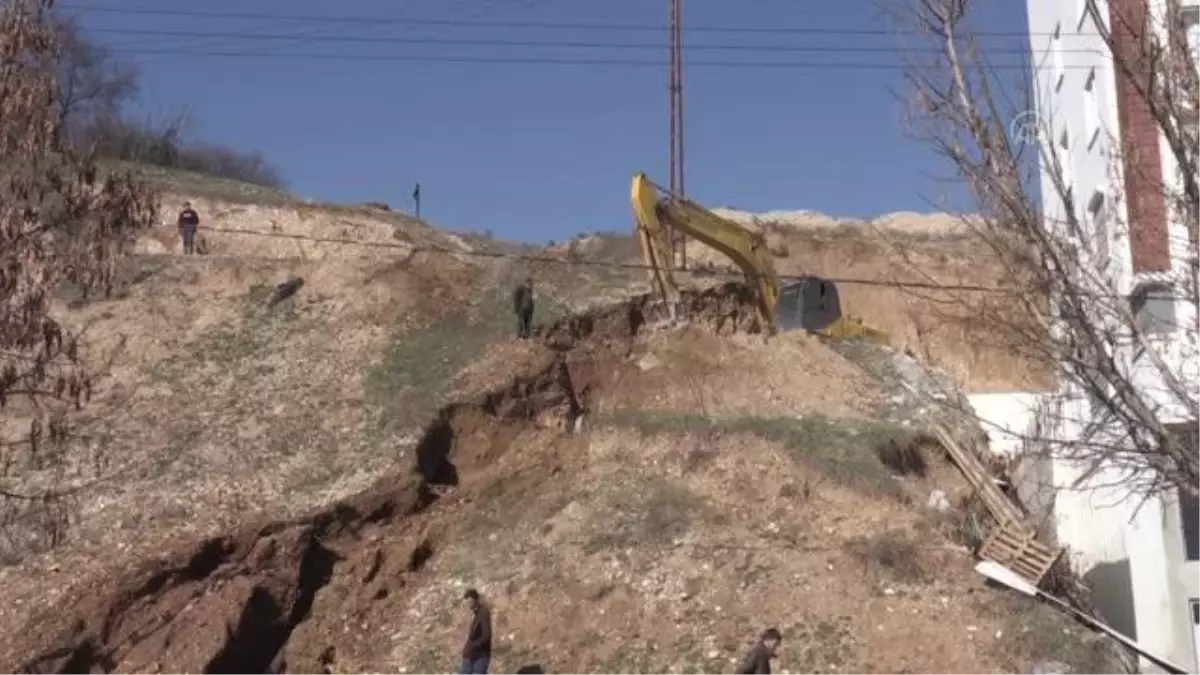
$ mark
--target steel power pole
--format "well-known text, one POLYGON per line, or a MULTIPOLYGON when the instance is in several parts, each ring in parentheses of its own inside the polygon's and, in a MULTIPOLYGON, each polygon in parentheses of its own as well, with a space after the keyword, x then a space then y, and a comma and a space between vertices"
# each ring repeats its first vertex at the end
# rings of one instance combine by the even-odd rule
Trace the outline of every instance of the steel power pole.
MULTIPOLYGON (((684 176, 683 84, 682 69, 681 0, 668 0, 669 76, 668 88, 669 96, 669 126, 670 130, 669 171, 669 188, 672 192, 681 196, 685 195, 684 176)), ((679 268, 686 268, 686 250, 683 234, 671 230, 670 234, 673 264, 677 263, 679 268)))

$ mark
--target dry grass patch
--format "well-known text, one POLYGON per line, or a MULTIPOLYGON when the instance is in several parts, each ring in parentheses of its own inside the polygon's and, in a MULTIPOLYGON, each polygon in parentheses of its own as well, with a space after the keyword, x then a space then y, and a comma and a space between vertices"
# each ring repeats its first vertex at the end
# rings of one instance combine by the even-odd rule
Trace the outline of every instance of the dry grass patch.
POLYGON ((927 568, 924 554, 920 546, 902 530, 889 530, 856 539, 848 544, 847 548, 851 555, 861 562, 869 574, 882 573, 898 582, 911 584, 927 582, 932 576, 927 568))
POLYGON ((698 432, 720 431, 750 433, 782 445, 792 459, 806 464, 840 484, 872 494, 904 499, 906 495, 898 476, 924 474, 928 465, 920 447, 924 436, 897 424, 854 418, 831 418, 814 414, 800 418, 768 418, 748 417, 716 418, 695 414, 650 412, 638 410, 623 410, 607 416, 604 421, 620 426, 629 426, 650 434, 685 431, 698 432))
POLYGON ((1009 593, 995 599, 992 610, 1004 619, 1003 632, 992 648, 995 657, 1010 672, 1030 672, 1031 665, 1040 661, 1057 661, 1069 665, 1074 673, 1130 673, 1121 650, 1114 642, 1074 621, 1055 608, 1031 598, 1009 593))
POLYGON ((693 522, 702 521, 711 515, 704 500, 694 493, 684 484, 664 477, 638 472, 619 472, 609 476, 597 486, 589 501, 589 512, 581 532, 583 550, 589 554, 635 547, 655 547, 670 544, 673 539, 687 532, 693 522))

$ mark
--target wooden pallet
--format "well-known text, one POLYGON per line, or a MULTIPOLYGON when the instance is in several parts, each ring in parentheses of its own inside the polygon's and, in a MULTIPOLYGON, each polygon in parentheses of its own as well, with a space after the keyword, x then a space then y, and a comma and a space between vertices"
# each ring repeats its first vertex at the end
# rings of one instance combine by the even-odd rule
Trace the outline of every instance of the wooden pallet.
POLYGON ((934 425, 934 432, 996 521, 997 526, 980 550, 979 555, 1004 565, 1036 585, 1041 581, 1063 552, 1061 548, 1053 549, 1037 541, 1034 530, 1025 524, 1023 513, 995 484, 990 473, 976 454, 964 448, 954 440, 942 425, 934 425))
POLYGON ((1037 541, 1033 533, 1019 523, 1010 521, 998 526, 984 544, 980 551, 980 556, 1004 565, 1037 586, 1064 552, 1061 548, 1053 549, 1037 541))

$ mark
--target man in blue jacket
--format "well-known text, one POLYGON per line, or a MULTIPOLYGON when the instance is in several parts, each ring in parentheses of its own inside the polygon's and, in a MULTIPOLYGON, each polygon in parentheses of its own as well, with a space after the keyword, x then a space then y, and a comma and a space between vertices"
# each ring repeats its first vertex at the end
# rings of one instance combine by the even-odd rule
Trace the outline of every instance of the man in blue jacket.
POLYGON ((468 675, 480 675, 488 673, 492 648, 492 631, 490 610, 482 600, 477 590, 469 588, 464 595, 464 599, 473 614, 473 618, 463 650, 459 674, 468 675))

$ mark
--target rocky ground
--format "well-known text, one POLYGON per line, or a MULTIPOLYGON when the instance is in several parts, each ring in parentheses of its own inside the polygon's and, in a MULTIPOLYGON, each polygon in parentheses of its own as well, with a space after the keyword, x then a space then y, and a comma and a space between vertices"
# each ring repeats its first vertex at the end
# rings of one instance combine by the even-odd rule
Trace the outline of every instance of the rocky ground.
MULTIPOLYGON (((726 672, 766 624, 786 634, 778 669, 793 672, 1024 672, 1041 659, 1067 662, 1077 673, 1115 670, 1111 648, 1045 607, 985 587, 971 568, 986 523, 925 429, 936 420, 966 439, 980 430, 957 411, 963 386, 1002 387, 1023 380, 1026 367, 969 344, 962 324, 934 325, 945 298, 843 289, 848 308, 890 332, 891 346, 783 333, 768 342, 755 329, 746 289, 718 274, 688 278, 691 324, 669 329, 648 324, 645 271, 618 266, 637 259, 629 237, 594 237, 534 251, 544 261, 495 257, 531 250, 487 237, 448 233, 379 205, 332 207, 243 186, 169 175, 164 215, 189 198, 215 230, 202 232, 204 255, 183 259, 168 220, 141 240, 111 299, 83 298, 65 288, 60 316, 86 333, 89 360, 108 367, 76 431, 86 450, 63 475, 32 472, 23 479, 62 481, 80 490, 63 512, 5 511, 0 527, 0 668, 12 671, 435 672, 452 669, 466 617, 456 601, 467 586, 479 587, 496 608, 496 673, 536 664, 551 672, 726 672), (537 340, 512 340, 507 291, 530 274, 539 293, 537 340), (46 551, 46 521, 66 527, 46 551)), ((787 233, 783 270, 900 280, 914 272, 887 262, 892 249, 840 227, 787 233)), ((921 232, 903 256, 939 280, 984 276, 987 269, 958 233, 921 232)))
POLYGON ((31 671, 436 672, 451 669, 466 618, 456 602, 467 586, 479 588, 495 607, 497 673, 535 664, 551 672, 727 672, 762 627, 777 625, 786 636, 778 668, 792 672, 969 672, 1022 670, 1041 658, 1068 662, 1081 673, 1112 670, 1106 645, 1043 607, 985 587, 977 576, 959 513, 965 513, 963 484, 913 424, 922 414, 879 387, 875 374, 813 338, 793 335, 776 338, 798 374, 807 372, 825 396, 793 395, 782 362, 761 373, 761 389, 732 389, 730 376, 747 366, 762 347, 743 288, 730 286, 690 296, 692 324, 666 332, 645 326, 642 299, 542 327, 536 342, 493 348, 482 356, 491 380, 459 379, 453 402, 436 412, 412 449, 396 456, 401 467, 365 491, 290 520, 267 519, 200 540, 182 535, 160 555, 134 565, 112 557, 101 576, 62 578, 54 601, 5 626, 0 668, 31 671), (948 493, 954 512, 930 512, 924 506, 932 489, 948 493), (669 379, 697 397, 655 396, 669 379), (813 365, 828 362, 817 381, 813 365))

